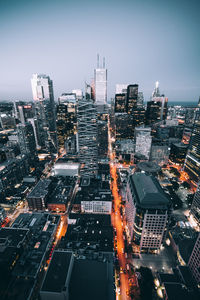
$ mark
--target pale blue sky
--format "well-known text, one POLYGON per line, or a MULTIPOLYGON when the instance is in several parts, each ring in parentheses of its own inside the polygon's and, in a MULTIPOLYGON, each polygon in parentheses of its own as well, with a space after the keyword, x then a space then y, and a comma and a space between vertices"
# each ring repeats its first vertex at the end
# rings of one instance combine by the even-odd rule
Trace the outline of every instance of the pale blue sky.
POLYGON ((197 101, 200 94, 200 20, 199 16, 200 6, 200 0, 125 0, 121 1, 115 0, 100 1, 80 0, 5 0, 0 0, 0 100, 28 100, 32 99, 30 80, 32 73, 44 73, 50 76, 54 83, 55 99, 62 93, 84 87, 84 81, 89 81, 93 76, 97 53, 106 57, 106 65, 108 69, 108 97, 113 97, 116 83, 138 83, 140 90, 144 92, 145 100, 149 99, 156 80, 160 81, 160 89, 170 100, 179 101, 197 101))

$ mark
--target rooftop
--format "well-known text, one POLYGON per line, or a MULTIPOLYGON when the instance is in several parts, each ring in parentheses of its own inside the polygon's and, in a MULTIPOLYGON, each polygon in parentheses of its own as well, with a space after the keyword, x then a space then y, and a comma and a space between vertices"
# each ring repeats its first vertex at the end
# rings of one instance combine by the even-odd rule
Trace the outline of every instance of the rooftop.
POLYGON ((168 198, 166 194, 165 194, 158 181, 155 177, 151 176, 141 173, 136 173, 130 176, 130 182, 133 188, 136 195, 136 203, 143 208, 150 209, 166 209, 169 205, 170 203, 168 198))
POLYGON ((159 172, 161 169, 159 165, 153 162, 141 162, 137 164, 137 168, 146 172, 152 173, 157 172, 159 172))
POLYGON ((42 197, 42 198, 46 196, 48 193, 48 188, 51 182, 51 180, 49 179, 43 179, 42 181, 41 179, 29 194, 27 197, 28 198, 42 197))
POLYGON ((72 252, 59 251, 55 251, 52 258, 49 268, 43 283, 41 291, 58 292, 62 292, 65 286, 69 269, 70 263, 72 260, 72 252))
POLYGON ((28 229, 22 229, 16 228, 18 229, 12 228, 7 228, 5 227, 0 229, 0 247, 4 247, 6 244, 10 247, 19 247, 20 243, 22 243, 25 238, 26 238, 29 231, 28 229))

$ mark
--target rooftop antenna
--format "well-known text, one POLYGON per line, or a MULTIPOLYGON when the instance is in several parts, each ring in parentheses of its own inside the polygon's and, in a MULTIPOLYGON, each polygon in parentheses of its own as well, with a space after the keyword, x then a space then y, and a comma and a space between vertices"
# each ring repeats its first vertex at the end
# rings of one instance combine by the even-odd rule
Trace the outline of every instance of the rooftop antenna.
POLYGON ((105 68, 105 57, 103 57, 103 68, 105 68))
POLYGON ((99 68, 99 54, 97 54, 97 68, 99 68))

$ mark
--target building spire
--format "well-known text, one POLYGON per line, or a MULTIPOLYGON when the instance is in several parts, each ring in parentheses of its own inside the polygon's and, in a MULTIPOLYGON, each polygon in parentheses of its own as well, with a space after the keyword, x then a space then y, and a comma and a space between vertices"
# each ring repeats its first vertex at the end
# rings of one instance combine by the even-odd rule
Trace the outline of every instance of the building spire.
POLYGON ((97 68, 99 68, 99 54, 97 54, 97 68))

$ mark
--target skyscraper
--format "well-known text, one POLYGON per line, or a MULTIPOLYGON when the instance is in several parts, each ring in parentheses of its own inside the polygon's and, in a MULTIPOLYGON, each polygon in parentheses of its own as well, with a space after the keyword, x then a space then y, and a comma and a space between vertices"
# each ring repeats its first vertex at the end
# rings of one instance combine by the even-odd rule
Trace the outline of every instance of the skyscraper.
POLYGON ((153 123, 162 121, 166 120, 167 116, 167 110, 168 98, 163 95, 160 94, 159 87, 159 82, 157 81, 155 85, 154 91, 153 91, 151 99, 147 102, 146 119, 146 124, 149 125, 153 124, 153 123))
POLYGON ((190 213, 194 218, 199 226, 200 228, 200 182, 199 182, 196 193, 195 194, 191 207, 190 213))
POLYGON ((144 105, 144 97, 143 92, 138 92, 138 96, 137 107, 143 107, 144 105))
POLYGON ((51 151, 56 152, 57 150, 56 124, 55 109, 54 97, 53 92, 53 83, 49 76, 47 76, 43 74, 33 74, 31 81, 33 97, 34 101, 35 99, 37 117, 41 124, 41 134, 43 134, 43 141, 50 152, 51 151), (42 126, 44 130, 44 132, 42 132, 42 131, 42 126))
POLYGON ((115 94, 115 113, 125 113, 126 111, 126 94, 124 93, 120 93, 122 94, 115 94))
POLYGON ((137 107, 138 93, 138 85, 136 84, 132 84, 134 85, 128 85, 127 90, 127 112, 128 114, 132 114, 133 109, 137 107))
POLYGON ((60 95, 62 96, 58 98, 59 103, 57 106, 57 131, 58 145, 59 149, 64 148, 65 144, 65 140, 66 142, 69 137, 71 137, 76 134, 77 126, 77 107, 76 98, 75 94, 65 94, 67 93, 60 95))
POLYGON ((144 155, 148 160, 150 156, 150 155, 152 139, 151 133, 151 129, 149 126, 148 128, 142 127, 136 127, 135 130, 135 139, 136 147, 135 152, 144 155))
POLYGON ((116 89, 115 94, 120 94, 125 93, 126 95, 127 91, 128 84, 116 84, 116 89))
POLYGON ((97 114, 95 105, 93 100, 85 97, 78 100, 78 108, 77 112, 78 126, 78 136, 79 154, 79 158, 81 165, 80 174, 88 176, 95 177, 97 172, 97 158, 98 154, 97 141, 97 114))
POLYGON ((196 112, 196 115, 193 127, 192 134, 190 140, 190 142, 184 166, 185 171, 189 174, 190 178, 197 184, 200 178, 200 112, 199 108, 196 112))
POLYGON ((103 59, 103 65, 104 66, 100 67, 99 62, 99 56, 98 54, 97 61, 97 67, 94 72, 95 88, 95 96, 96 104, 99 105, 103 105, 107 103, 107 70, 105 67, 105 59, 103 59))
POLYGON ((195 244, 191 255, 189 259, 188 265, 191 271, 193 276, 198 284, 200 284, 200 233, 199 233, 195 244))
POLYGON ((28 123, 17 125, 18 140, 21 154, 29 154, 30 156, 34 156, 36 151, 36 146, 34 134, 33 128, 31 124, 32 123, 26 122, 28 123))

